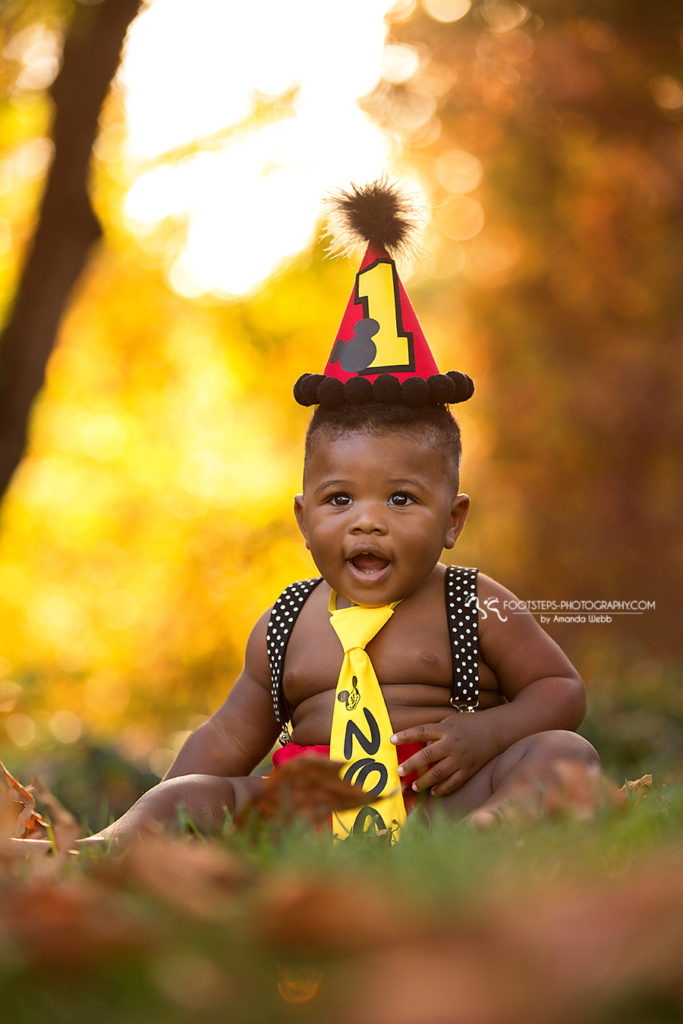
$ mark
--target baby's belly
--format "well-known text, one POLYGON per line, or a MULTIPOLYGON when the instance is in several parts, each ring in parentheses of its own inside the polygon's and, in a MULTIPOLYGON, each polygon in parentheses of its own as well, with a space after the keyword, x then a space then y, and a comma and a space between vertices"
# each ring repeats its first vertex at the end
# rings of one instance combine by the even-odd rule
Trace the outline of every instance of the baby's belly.
MULTIPOLYGON (((458 713, 449 706, 450 690, 442 686, 420 684, 419 686, 411 685, 383 686, 382 691, 384 695, 393 729, 396 732, 416 726, 440 721, 450 713, 458 713)), ((292 720, 292 740, 300 745, 329 744, 334 700, 334 690, 327 690, 307 698, 294 710, 292 720)), ((481 690, 479 708, 483 709, 504 703, 504 699, 499 692, 481 690)))

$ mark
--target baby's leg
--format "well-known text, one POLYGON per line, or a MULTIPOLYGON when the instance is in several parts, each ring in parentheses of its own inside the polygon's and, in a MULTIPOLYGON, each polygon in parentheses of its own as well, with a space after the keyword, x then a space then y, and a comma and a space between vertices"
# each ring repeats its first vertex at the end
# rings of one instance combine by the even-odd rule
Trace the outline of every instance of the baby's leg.
POLYGON ((490 761, 454 793, 442 798, 434 798, 434 805, 457 817, 470 814, 473 823, 481 827, 491 824, 504 809, 517 805, 533 809, 538 807, 541 795, 562 787, 562 779, 557 770, 557 762, 572 762, 600 769, 600 758, 589 742, 575 733, 558 729, 536 734, 518 741, 490 761))
POLYGON ((226 813, 232 815, 240 811, 244 804, 257 795, 263 786, 263 779, 257 776, 229 778, 198 774, 192 774, 163 781, 141 796, 137 802, 117 820, 95 835, 79 841, 78 845, 143 838, 161 828, 171 828, 177 825, 181 808, 186 819, 204 833, 217 834, 225 823, 226 813))

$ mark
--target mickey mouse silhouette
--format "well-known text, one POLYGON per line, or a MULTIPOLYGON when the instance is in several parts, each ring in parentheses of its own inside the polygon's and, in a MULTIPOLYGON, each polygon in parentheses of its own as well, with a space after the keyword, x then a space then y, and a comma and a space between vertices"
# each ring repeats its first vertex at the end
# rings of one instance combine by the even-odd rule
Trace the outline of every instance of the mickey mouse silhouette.
POLYGON ((343 690, 337 695, 337 700, 345 705, 348 711, 352 711, 357 706, 361 699, 357 684, 357 678, 354 674, 352 678, 353 691, 343 690))
POLYGON ((372 318, 363 318, 356 323, 354 336, 345 342, 340 338, 335 341, 330 357, 330 363, 338 362, 344 371, 350 373, 357 373, 366 369, 373 361, 377 353, 377 347, 371 337, 378 332, 380 327, 379 322, 372 318))

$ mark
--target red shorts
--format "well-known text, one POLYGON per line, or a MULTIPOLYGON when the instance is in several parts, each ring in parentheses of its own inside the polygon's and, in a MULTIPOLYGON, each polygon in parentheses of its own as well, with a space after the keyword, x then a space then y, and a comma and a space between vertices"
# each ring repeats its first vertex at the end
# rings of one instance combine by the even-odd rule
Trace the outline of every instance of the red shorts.
MULTIPOLYGON (((299 745, 291 742, 274 751, 272 755, 272 761, 275 768, 288 761, 306 754, 313 754, 329 759, 330 755, 330 747, 325 745, 299 745)), ((412 784, 418 777, 418 771, 413 771, 408 775, 401 778, 401 786, 407 813, 413 808, 418 796, 411 788, 412 784)), ((399 765, 424 747, 423 743, 400 744, 396 747, 399 765)))

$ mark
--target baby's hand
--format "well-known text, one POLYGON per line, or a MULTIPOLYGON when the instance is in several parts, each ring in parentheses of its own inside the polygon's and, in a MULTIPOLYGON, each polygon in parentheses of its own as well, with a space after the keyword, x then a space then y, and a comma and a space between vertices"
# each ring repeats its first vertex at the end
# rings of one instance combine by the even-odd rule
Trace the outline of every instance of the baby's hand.
POLYGON ((453 711, 440 722, 413 727, 397 733, 390 738, 395 745, 406 743, 425 743, 425 747, 409 758, 398 768, 399 775, 404 776, 418 770, 418 777, 411 787, 416 793, 428 789, 433 796, 445 796, 455 791, 499 752, 487 725, 485 713, 463 714, 453 711))

